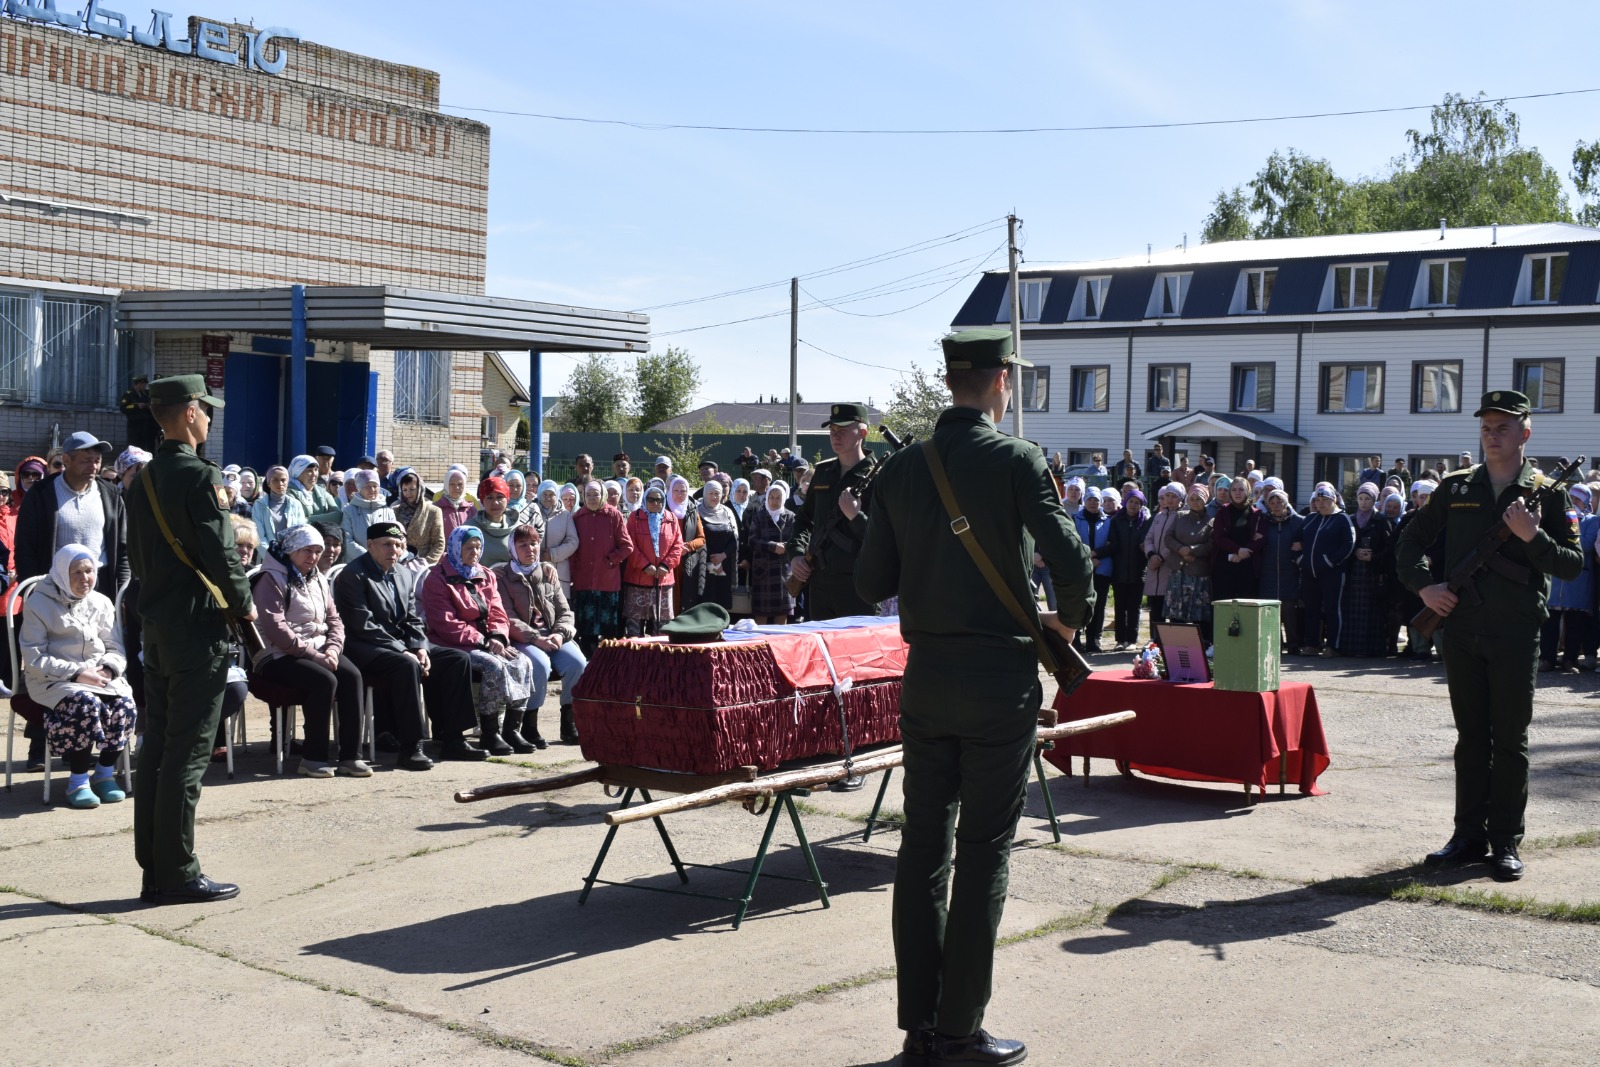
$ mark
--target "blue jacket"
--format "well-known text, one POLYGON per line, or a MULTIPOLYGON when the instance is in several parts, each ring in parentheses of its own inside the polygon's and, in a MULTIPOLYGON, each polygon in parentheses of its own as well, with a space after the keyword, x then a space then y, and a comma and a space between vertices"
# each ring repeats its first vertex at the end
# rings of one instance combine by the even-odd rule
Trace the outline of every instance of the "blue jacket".
POLYGON ((1109 577, 1112 573, 1113 559, 1106 549, 1111 532, 1111 519, 1102 513, 1095 522, 1091 522, 1089 515, 1083 510, 1073 517, 1080 539, 1089 550, 1101 557, 1095 564, 1093 573, 1097 576, 1109 577))
POLYGON ((1301 567, 1306 576, 1315 577, 1342 571, 1353 550, 1355 538, 1353 522, 1347 514, 1337 511, 1330 515, 1313 514, 1306 517, 1302 535, 1304 551, 1301 557, 1301 567))
POLYGON ((1300 564, 1301 552, 1294 551, 1291 546, 1298 543, 1302 545, 1307 518, 1291 511, 1290 515, 1280 523, 1269 515, 1265 527, 1266 541, 1262 551, 1262 560, 1259 578, 1259 596, 1263 599, 1277 600, 1286 605, 1291 605, 1299 599, 1301 578, 1300 564))
POLYGON ((1587 515, 1580 520, 1579 531, 1580 546, 1583 557, 1583 570, 1576 578, 1569 580, 1552 578, 1548 604, 1550 610, 1580 610, 1593 613, 1596 609, 1595 582, 1596 562, 1595 547, 1600 531, 1600 515, 1587 515))

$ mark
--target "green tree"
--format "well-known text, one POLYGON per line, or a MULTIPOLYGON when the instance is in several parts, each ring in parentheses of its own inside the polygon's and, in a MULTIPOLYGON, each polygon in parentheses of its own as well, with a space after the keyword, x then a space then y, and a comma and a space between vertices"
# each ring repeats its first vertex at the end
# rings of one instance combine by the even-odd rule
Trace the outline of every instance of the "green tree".
POLYGON ((531 435, 531 421, 527 409, 519 411, 514 443, 515 450, 525 452, 529 450, 531 435))
POLYGON ((637 412, 637 428, 639 432, 648 432, 658 424, 683 414, 691 408, 693 398, 701 383, 701 375, 697 364, 686 350, 669 346, 663 354, 639 356, 635 366, 635 405, 637 412))
POLYGON ((615 367, 611 357, 592 352, 579 362, 572 372, 566 384, 555 429, 568 432, 621 432, 631 429, 627 407, 631 388, 626 374, 615 367))
POLYGON ((1572 162, 1573 166, 1572 177, 1583 203, 1577 217, 1578 222, 1587 226, 1600 226, 1600 140, 1586 144, 1579 142, 1573 151, 1572 162))
POLYGON ((652 440, 651 447, 656 454, 666 456, 671 459, 673 471, 693 481, 700 464, 714 448, 721 444, 721 439, 698 444, 693 432, 670 437, 665 441, 658 439, 652 440))
POLYGON ((951 403, 951 395, 940 374, 934 369, 926 370, 913 361, 911 369, 897 380, 893 388, 893 395, 885 411, 885 424, 904 440, 914 437, 921 441, 930 437, 939 416, 951 403))

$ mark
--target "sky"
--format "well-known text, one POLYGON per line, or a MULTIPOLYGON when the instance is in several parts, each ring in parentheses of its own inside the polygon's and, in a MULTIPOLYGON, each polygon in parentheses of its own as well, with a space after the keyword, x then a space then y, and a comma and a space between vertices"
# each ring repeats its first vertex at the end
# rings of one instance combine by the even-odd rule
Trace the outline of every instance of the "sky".
MULTIPOLYGON (((1503 3, 1363 3, 1290 0, 1248 5, 1043 3, 759 2, 483 3, 455 8, 412 0, 254 0, 260 7, 196 12, 295 28, 309 40, 439 72, 445 109, 492 126, 488 294, 619 310, 650 310, 655 349, 684 347, 702 367, 702 402, 788 395, 788 279, 910 248, 905 254, 804 281, 798 388, 807 401, 886 400, 908 367, 937 365, 937 342, 984 268, 1005 266, 1005 215, 1020 217, 1025 263, 1096 259, 1196 241, 1217 191, 1249 180, 1273 149, 1298 147, 1348 176, 1380 173, 1447 92, 1504 96, 1600 88, 1590 55, 1600 16, 1595 5, 1554 2, 1533 17, 1503 3), (473 108, 658 124, 896 130, 1179 123, 1410 106, 1423 110, 1376 115, 1162 129, 1020 134, 798 134, 643 128, 490 114, 473 108), (769 287, 714 301, 697 298, 770 283, 769 287)), ((1566 178, 1574 144, 1600 138, 1600 92, 1514 102, 1524 138, 1566 178)), ((560 393, 574 358, 544 356, 544 392, 560 393)))

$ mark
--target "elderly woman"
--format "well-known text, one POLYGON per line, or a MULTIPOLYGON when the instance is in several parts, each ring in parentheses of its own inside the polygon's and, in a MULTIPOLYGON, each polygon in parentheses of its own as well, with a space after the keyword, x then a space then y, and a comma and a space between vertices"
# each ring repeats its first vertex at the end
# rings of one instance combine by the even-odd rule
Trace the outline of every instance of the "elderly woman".
POLYGON ((308 455, 300 455, 293 458, 288 465, 289 491, 299 502, 307 517, 307 521, 331 521, 337 523, 341 518, 340 502, 319 482, 319 472, 315 458, 308 455))
POLYGON ((1250 482, 1243 476, 1231 480, 1225 494, 1228 499, 1217 512, 1213 524, 1212 600, 1255 599, 1258 593, 1261 554, 1265 541, 1265 515, 1252 506, 1250 482))
POLYGON ((500 734, 501 713, 520 727, 531 693, 532 663, 512 645, 509 620, 502 603, 495 574, 481 563, 485 536, 476 526, 464 525, 451 531, 444 558, 429 571, 419 592, 428 636, 434 643, 467 652, 480 679, 476 709, 480 726, 482 748, 493 755, 506 756, 515 751, 500 734))
POLYGON ((481 481, 478 488, 479 510, 469 523, 484 534, 483 562, 485 566, 494 566, 507 562, 512 558, 511 535, 520 524, 532 525, 543 535, 546 521, 536 507, 531 510, 536 514, 521 516, 521 520, 509 510, 510 493, 508 483, 499 476, 492 474, 481 481))
POLYGON ((541 536, 535 526, 524 524, 513 533, 514 559, 494 568, 515 647, 532 665, 531 692, 524 717, 518 722, 515 711, 508 708, 502 737, 519 753, 548 747, 537 727, 537 717, 546 698, 551 675, 558 670, 563 681, 560 705, 560 728, 563 736, 574 735, 572 706, 574 689, 588 663, 575 642, 576 632, 574 616, 561 588, 556 567, 540 559, 541 536))
POLYGON ((677 518, 682 527, 684 542, 684 551, 677 569, 674 596, 675 613, 680 612, 698 602, 705 559, 705 538, 702 532, 696 503, 692 498, 687 480, 681 476, 672 476, 666 487, 666 509, 677 518))
POLYGON ((1064 487, 1062 503, 1069 517, 1075 518, 1082 508, 1086 489, 1086 484, 1083 478, 1075 476, 1068 479, 1064 487))
POLYGON ((439 508, 426 498, 420 475, 410 466, 399 469, 396 478, 398 494, 393 505, 395 519, 405 528, 408 547, 431 566, 444 556, 443 516, 439 508))
POLYGON ((1165 600, 1171 575, 1175 572, 1175 561, 1167 561, 1164 539, 1183 504, 1187 489, 1181 482, 1173 481, 1163 486, 1157 493, 1158 507, 1147 525, 1141 543, 1146 566, 1143 590, 1146 597, 1152 623, 1165 619, 1165 600))
POLYGON ((623 566, 632 555, 632 543, 626 528, 626 521, 617 509, 605 504, 601 482, 591 480, 584 487, 582 508, 574 515, 574 524, 579 540, 578 549, 570 558, 573 593, 572 602, 580 646, 587 657, 592 657, 600 639, 617 637, 620 630, 620 607, 623 566))
POLYGON ((1211 638, 1211 566, 1213 527, 1207 508, 1210 494, 1206 484, 1191 485, 1186 497, 1187 508, 1176 515, 1164 536, 1163 556, 1172 569, 1164 608, 1170 621, 1199 624, 1204 641, 1209 645, 1211 638))
MULTIPOLYGON (((248 677, 244 669, 246 657, 238 642, 230 642, 225 690, 212 752, 212 762, 223 762, 227 759, 226 738, 233 717, 243 711, 248 694, 248 677)), ((130 612, 130 598, 135 598, 139 583, 136 577, 130 584, 122 599, 126 648, 130 659, 129 682, 133 685, 136 704, 142 704, 143 695, 141 670, 142 620, 136 629, 137 611, 130 612)), ((236 553, 244 570, 248 572, 259 563, 258 532, 252 519, 232 514, 229 519, 233 527, 236 553)))
POLYGON ((733 586, 739 558, 738 521, 733 512, 722 503, 724 491, 719 481, 712 480, 705 483, 700 501, 695 507, 696 521, 704 541, 704 560, 697 577, 690 577, 691 587, 685 591, 685 605, 692 606, 702 603, 716 603, 731 611, 733 586))
POLYGON ((618 509, 621 513, 626 514, 623 508, 623 497, 621 484, 614 480, 607 480, 603 482, 603 487, 607 504, 618 509))
POLYGON ((249 509, 254 503, 260 494, 261 476, 252 468, 243 466, 238 473, 239 483, 239 497, 240 505, 247 509, 237 513, 250 517, 249 509))
POLYGON ((1301 647, 1301 574, 1299 559, 1303 549, 1304 518, 1294 511, 1287 493, 1280 489, 1271 489, 1265 498, 1267 513, 1262 547, 1258 589, 1258 596, 1263 599, 1279 601, 1285 654, 1299 655, 1301 647))
MULTIPOLYGON (((1425 638, 1409 624, 1424 607, 1421 598, 1399 583, 1395 591, 1396 610, 1402 625, 1406 628, 1407 636, 1406 658, 1426 661, 1432 657, 1435 637, 1425 638)), ((1437 486, 1433 481, 1424 479, 1416 482, 1410 487, 1412 506, 1402 516, 1396 526, 1395 541, 1397 545, 1406 526, 1417 519, 1437 486)), ((1447 577, 1444 546, 1442 539, 1424 552, 1430 562, 1430 569, 1435 582, 1444 581, 1447 577)))
POLYGON ((1089 550, 1094 563, 1093 578, 1095 601, 1091 617, 1075 640, 1079 647, 1091 653, 1101 652, 1100 638, 1103 631, 1107 601, 1112 579, 1112 560, 1108 546, 1111 530, 1109 516, 1102 513, 1102 491, 1094 486, 1085 490, 1082 509, 1073 519, 1081 541, 1089 550))
POLYGON ((44 726, 50 749, 65 756, 70 774, 67 790, 68 805, 74 808, 92 808, 126 799, 115 780, 115 767, 134 730, 136 710, 125 674, 127 663, 112 601, 96 589, 97 556, 81 544, 68 544, 56 551, 48 576, 25 602, 19 644, 29 695, 45 709, 44 726))
POLYGON ((287 469, 279 464, 267 469, 264 478, 264 489, 258 496, 252 508, 252 517, 256 525, 260 543, 269 545, 286 529, 304 524, 308 521, 306 512, 297 499, 289 494, 290 479, 287 469))
POLYGON ((1137 646, 1140 626, 1141 605, 1146 566, 1142 544, 1149 521, 1142 492, 1135 488, 1128 491, 1122 502, 1122 506, 1112 517, 1107 549, 1112 557, 1112 587, 1115 605, 1114 624, 1114 650, 1120 651, 1137 646))
POLYGON ((442 514, 442 524, 444 536, 448 537, 456 527, 470 523, 477 510, 474 502, 467 492, 467 473, 465 468, 459 465, 453 465, 447 469, 444 486, 435 501, 442 514))
MULTIPOLYGON (((131 445, 119 455, 114 467, 121 491, 125 493, 144 466, 153 459, 152 453, 131 445)), ((224 478, 225 487, 228 481, 224 478)))
POLYGON ((1384 615, 1384 603, 1387 593, 1385 574, 1391 569, 1394 544, 1393 524, 1376 509, 1381 490, 1371 483, 1365 483, 1357 490, 1357 511, 1352 520, 1354 527, 1354 546, 1348 565, 1340 604, 1342 617, 1338 650, 1343 655, 1355 657, 1374 657, 1383 655, 1386 650, 1384 615))
POLYGON ((317 565, 325 547, 321 535, 309 524, 292 528, 268 548, 260 571, 251 585, 266 654, 255 672, 264 681, 298 693, 305 722, 305 743, 298 773, 311 778, 372 777, 372 769, 360 756, 363 683, 359 670, 344 654, 344 629, 329 584, 317 565), (329 731, 335 705, 337 709, 337 758, 330 747, 329 731))
POLYGON ((368 528, 377 522, 399 522, 397 512, 389 505, 383 492, 380 477, 375 470, 357 469, 352 475, 357 487, 357 496, 344 505, 340 525, 344 533, 345 561, 353 560, 366 551, 368 528))
POLYGON ((546 522, 546 532, 548 536, 548 522, 562 507, 560 499, 560 488, 557 483, 549 479, 539 482, 537 494, 537 504, 546 522))
POLYGON ((786 507, 788 492, 787 483, 776 480, 768 490, 761 507, 750 514, 747 527, 748 539, 744 553, 750 567, 750 580, 752 615, 755 622, 783 624, 794 611, 795 603, 787 588, 790 566, 786 545, 794 536, 795 514, 786 507))
POLYGON ((1301 555, 1302 583, 1301 591, 1304 608, 1304 634, 1307 647, 1324 656, 1334 656, 1341 639, 1340 613, 1346 565, 1354 546, 1354 528, 1349 517, 1337 507, 1337 494, 1330 484, 1322 482, 1312 492, 1312 513, 1307 516, 1302 533, 1304 549, 1301 555))
POLYGON ((660 625, 674 618, 671 593, 675 580, 674 570, 683 551, 681 527, 676 517, 665 508, 665 495, 659 488, 653 487, 646 493, 644 507, 633 511, 627 519, 627 529, 633 550, 623 573, 622 615, 626 634, 632 636, 658 632, 660 625))
POLYGON ((574 485, 567 483, 559 488, 556 509, 546 517, 545 533, 542 542, 542 557, 556 567, 564 595, 570 604, 572 595, 571 570, 571 557, 578 551, 579 541, 575 521, 578 504, 578 491, 574 485))
MULTIPOLYGON (((508 488, 507 515, 513 526, 518 525, 525 521, 531 521, 531 516, 524 514, 531 508, 538 511, 537 503, 528 496, 526 478, 523 472, 511 467, 501 475, 508 488)), ((539 511, 539 519, 543 520, 543 512, 539 511)))
POLYGON ((751 491, 750 482, 745 478, 738 478, 733 481, 727 504, 739 520, 742 528, 746 512, 750 503, 751 491))

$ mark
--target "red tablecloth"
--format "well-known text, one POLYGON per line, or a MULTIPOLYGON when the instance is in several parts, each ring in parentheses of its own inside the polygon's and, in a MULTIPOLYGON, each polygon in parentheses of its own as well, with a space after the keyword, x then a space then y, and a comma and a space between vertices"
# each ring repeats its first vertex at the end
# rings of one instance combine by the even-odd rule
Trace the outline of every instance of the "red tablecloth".
POLYGON ((1059 741, 1045 757, 1069 774, 1072 756, 1113 759, 1145 773, 1173 779, 1240 783, 1263 788, 1281 777, 1298 784, 1303 794, 1320 795, 1316 780, 1331 763, 1313 688, 1308 684, 1284 681, 1277 692, 1258 693, 1218 691, 1210 684, 1182 684, 1133 678, 1130 670, 1096 672, 1066 699, 1058 697, 1054 705, 1064 723, 1129 708, 1138 714, 1135 721, 1112 728, 1059 741))

